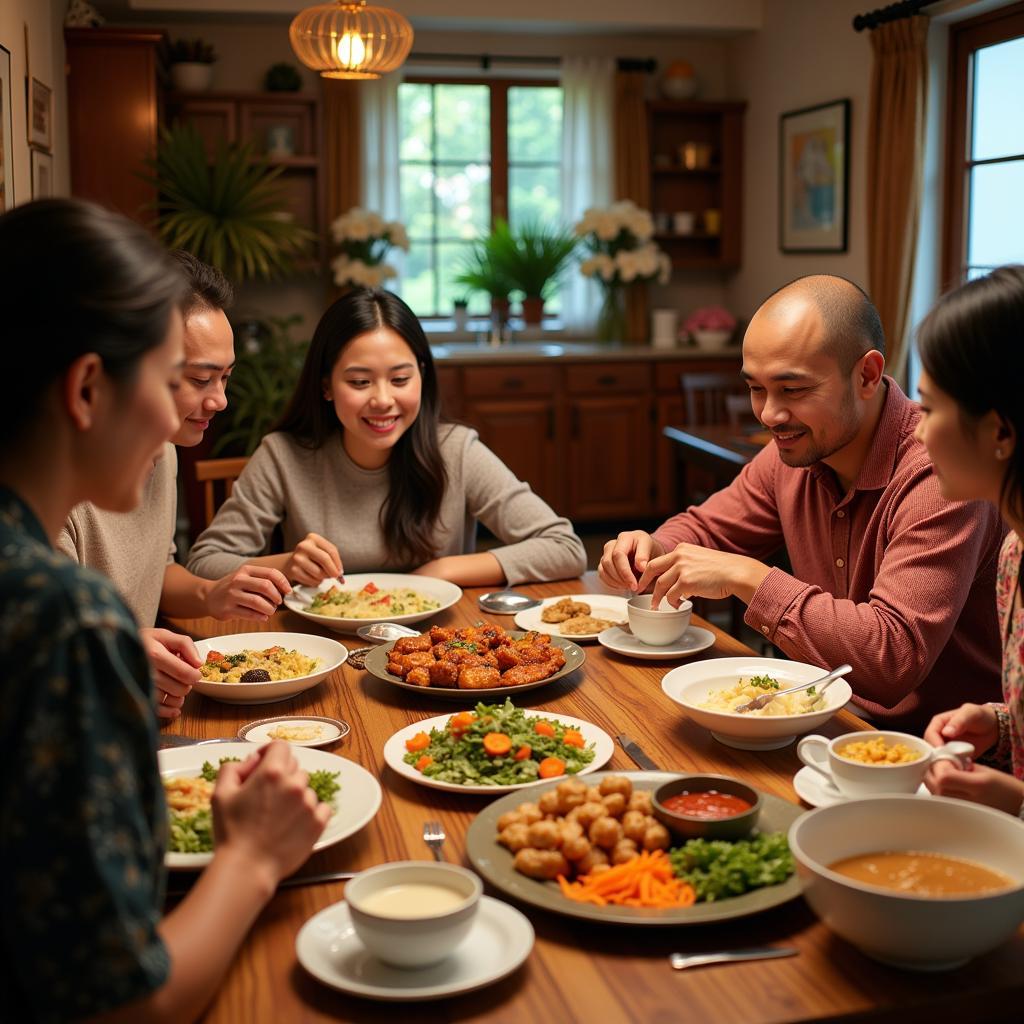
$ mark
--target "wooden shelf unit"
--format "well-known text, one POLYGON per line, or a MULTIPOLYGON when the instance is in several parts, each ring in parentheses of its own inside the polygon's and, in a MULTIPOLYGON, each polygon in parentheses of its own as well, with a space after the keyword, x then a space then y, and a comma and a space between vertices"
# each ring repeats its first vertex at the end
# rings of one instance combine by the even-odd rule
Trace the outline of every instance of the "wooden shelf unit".
POLYGON ((688 235, 660 231, 656 239, 670 256, 674 269, 737 269, 741 263, 742 235, 743 117, 746 104, 741 102, 717 102, 656 100, 646 103, 651 156, 651 207, 656 219, 671 218, 676 212, 692 212, 699 230, 688 235), (685 143, 697 143, 710 148, 710 161, 706 167, 683 167, 681 151, 685 143), (703 213, 711 208, 720 211, 720 230, 713 234, 703 229, 703 213))

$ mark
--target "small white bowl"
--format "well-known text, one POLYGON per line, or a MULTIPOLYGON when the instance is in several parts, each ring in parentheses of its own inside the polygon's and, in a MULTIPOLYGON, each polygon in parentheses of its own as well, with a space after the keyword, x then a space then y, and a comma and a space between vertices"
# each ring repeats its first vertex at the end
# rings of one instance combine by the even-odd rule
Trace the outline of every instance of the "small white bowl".
POLYGON ((797 745, 797 755, 803 763, 833 785, 845 796, 855 798, 891 793, 913 794, 917 792, 930 764, 937 760, 951 760, 961 768, 965 766, 962 758, 972 755, 975 749, 970 744, 954 742, 937 749, 918 736, 896 732, 864 731, 845 734, 831 739, 815 735, 803 737, 797 745), (916 760, 902 763, 863 763, 844 757, 840 753, 849 743, 882 739, 888 747, 900 743, 919 754, 916 760))
POLYGON ((692 612, 692 602, 685 600, 681 602, 678 609, 674 608, 663 599, 658 609, 651 609, 651 594, 631 597, 627 603, 627 614, 631 632, 640 641, 651 646, 668 646, 683 636, 689 626, 692 612))
POLYGON ((471 871, 453 864, 424 861, 404 861, 380 865, 360 873, 346 884, 345 895, 357 935, 369 951, 383 962, 402 968, 423 968, 442 961, 450 955, 470 931, 483 889, 480 878, 471 871), (425 884, 454 890, 461 898, 460 902, 449 910, 410 917, 387 916, 368 907, 367 900, 374 894, 394 886, 425 884))
POLYGON ((707 698, 710 691, 735 687, 739 679, 765 673, 778 680, 782 688, 821 678, 827 670, 808 664, 779 659, 749 657, 713 659, 691 663, 671 670, 662 678, 662 691, 684 708, 688 717, 711 731, 713 736, 725 745, 741 749, 756 750, 776 749, 788 745, 798 735, 818 729, 850 700, 852 693, 849 683, 843 678, 836 679, 825 692, 825 706, 822 710, 796 715, 762 716, 721 712, 699 707, 707 698))
POLYGON ((945 798, 886 795, 839 803, 803 814, 790 828, 789 841, 804 888, 804 898, 827 927, 871 957, 894 966, 918 970, 941 970, 953 968, 1013 937, 1024 918, 1024 827, 1016 817, 981 805, 945 798), (828 866, 844 858, 882 851, 930 852, 970 860, 1006 874, 1017 883, 1012 888, 985 895, 958 897, 931 897, 903 894, 859 882, 830 870, 828 866))
POLYGON ((202 680, 193 686, 196 691, 220 702, 242 704, 260 704, 285 700, 315 686, 346 661, 349 649, 336 641, 311 634, 279 632, 254 632, 222 636, 195 642, 201 660, 205 661, 208 653, 214 650, 226 655, 247 650, 263 650, 275 646, 297 651, 302 655, 319 659, 313 673, 284 680, 264 682, 218 682, 202 680))

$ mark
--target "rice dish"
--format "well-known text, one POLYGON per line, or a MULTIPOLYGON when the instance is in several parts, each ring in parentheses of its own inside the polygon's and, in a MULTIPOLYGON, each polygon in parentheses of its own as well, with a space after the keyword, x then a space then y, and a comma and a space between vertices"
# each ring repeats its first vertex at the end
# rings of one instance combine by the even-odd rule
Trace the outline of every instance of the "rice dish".
POLYGON ((316 614, 338 618, 365 619, 385 619, 398 615, 412 614, 432 611, 440 607, 440 600, 407 588, 380 589, 371 582, 358 591, 345 591, 338 587, 333 587, 316 595, 305 610, 316 614))
POLYGON ((227 655, 211 650, 200 670, 203 679, 212 682, 267 682, 298 678, 313 673, 320 659, 304 655, 297 651, 275 646, 262 651, 247 649, 227 655), (251 673, 256 678, 242 678, 251 673))
MULTIPOLYGON (((729 688, 709 691, 707 699, 696 707, 721 713, 734 713, 736 707, 779 688, 776 681, 770 679, 771 686, 764 682, 770 678, 765 676, 755 676, 748 679, 741 678, 736 685, 729 688)), ((812 687, 805 691, 780 696, 770 701, 761 709, 745 712, 744 716, 769 717, 806 714, 824 709, 825 699, 812 687)))

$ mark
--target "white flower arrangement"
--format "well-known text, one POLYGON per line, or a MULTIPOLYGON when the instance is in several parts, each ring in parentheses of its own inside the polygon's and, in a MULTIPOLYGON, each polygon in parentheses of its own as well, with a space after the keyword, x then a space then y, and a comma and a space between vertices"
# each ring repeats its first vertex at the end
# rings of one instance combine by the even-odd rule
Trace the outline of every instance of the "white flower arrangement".
POLYGON ((671 272, 671 263, 668 256, 651 241, 654 231, 654 225, 650 212, 640 208, 630 200, 621 200, 604 209, 593 208, 586 210, 582 218, 573 228, 578 237, 584 238, 591 255, 581 262, 580 269, 584 276, 598 279, 609 285, 655 280, 663 284, 668 282, 671 272))
POLYGON ((330 227, 332 236, 340 251, 331 262, 334 283, 340 286, 379 287, 387 280, 397 276, 396 268, 382 261, 392 246, 408 252, 409 240, 403 225, 397 221, 386 221, 378 214, 355 206, 333 221, 330 227))

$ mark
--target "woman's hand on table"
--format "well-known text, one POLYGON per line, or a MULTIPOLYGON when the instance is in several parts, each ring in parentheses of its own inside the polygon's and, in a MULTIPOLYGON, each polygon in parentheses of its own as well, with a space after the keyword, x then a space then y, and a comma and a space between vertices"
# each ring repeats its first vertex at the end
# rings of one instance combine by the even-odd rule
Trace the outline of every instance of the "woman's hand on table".
MULTIPOLYGON (((989 705, 966 703, 958 708, 938 714, 931 719, 924 733, 925 740, 934 746, 940 746, 952 740, 964 741, 974 745, 976 757, 997 744, 999 736, 998 720, 995 710, 989 705)), ((939 762, 938 765, 949 765, 951 762, 939 762)))
POLYGON ((160 628, 142 628, 139 633, 153 672, 157 713, 160 718, 171 719, 179 716, 185 698, 195 683, 199 681, 202 661, 192 640, 187 636, 160 628))
POLYGON ((284 567, 284 573, 287 578, 304 585, 317 586, 324 579, 341 577, 343 572, 343 562, 336 546, 318 534, 310 533, 303 539, 289 555, 284 567))
POLYGON ((272 886, 301 866, 326 825, 331 813, 329 805, 319 803, 315 794, 308 786, 308 776, 299 766, 288 744, 282 741, 275 741, 258 750, 242 763, 226 762, 221 766, 213 796, 215 844, 218 849, 232 849, 257 870, 263 869, 272 886))
POLYGON ((221 620, 237 618, 261 621, 267 621, 280 605, 283 597, 292 591, 285 573, 268 566, 246 564, 211 584, 206 596, 206 601, 210 615, 221 620))
POLYGON ((638 582, 646 570, 651 559, 664 555, 664 548, 649 534, 640 530, 621 532, 616 539, 606 542, 598 568, 599 577, 604 583, 613 588, 641 592, 638 582))

